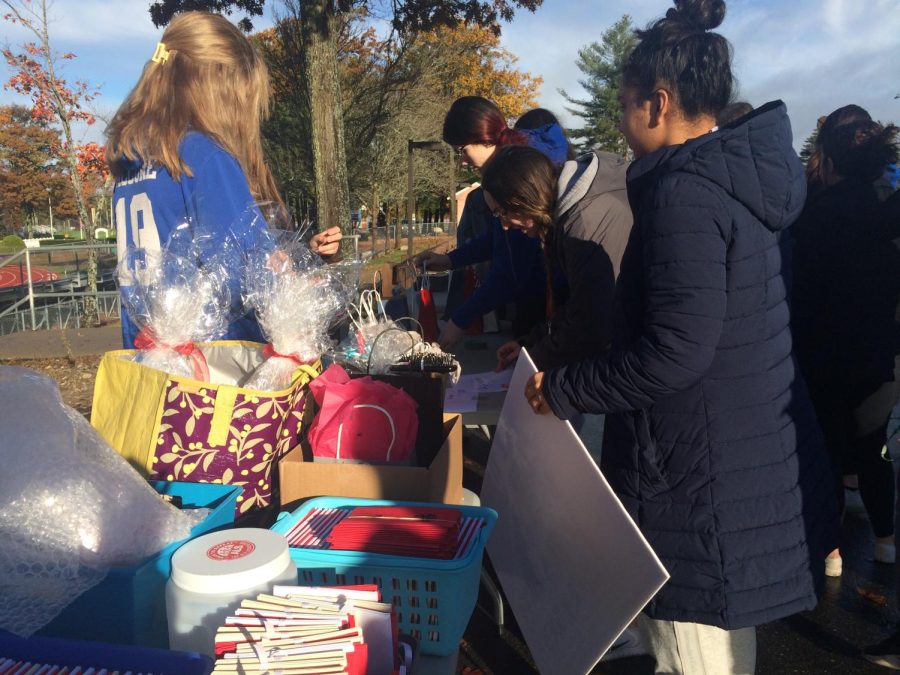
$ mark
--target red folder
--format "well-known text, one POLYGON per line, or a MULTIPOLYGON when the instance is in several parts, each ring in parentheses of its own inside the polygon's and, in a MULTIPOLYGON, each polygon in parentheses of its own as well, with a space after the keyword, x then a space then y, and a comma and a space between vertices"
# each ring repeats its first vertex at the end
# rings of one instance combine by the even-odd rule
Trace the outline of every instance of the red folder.
POLYGON ((380 507, 357 507, 333 528, 326 539, 332 549, 362 551, 394 555, 449 559, 454 556, 458 543, 461 514, 457 509, 426 507, 405 507, 384 506, 380 507))
POLYGON ((366 675, 368 664, 368 647, 364 644, 355 644, 353 650, 347 654, 348 664, 345 672, 349 675, 366 675))

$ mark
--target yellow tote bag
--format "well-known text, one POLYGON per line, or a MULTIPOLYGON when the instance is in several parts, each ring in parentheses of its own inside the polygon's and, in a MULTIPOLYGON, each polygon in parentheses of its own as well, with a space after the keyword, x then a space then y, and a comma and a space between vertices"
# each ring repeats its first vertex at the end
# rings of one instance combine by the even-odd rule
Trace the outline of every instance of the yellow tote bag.
POLYGON ((321 372, 321 364, 297 366, 291 388, 274 392, 258 391, 215 382, 242 381, 264 360, 262 344, 237 341, 218 341, 199 345, 210 367, 211 383, 168 374, 132 361, 135 350, 119 350, 106 353, 100 363, 94 393, 91 423, 106 440, 143 475, 153 479, 234 484, 243 488, 237 507, 238 514, 271 504, 273 464, 298 444, 307 400, 308 383, 321 372))

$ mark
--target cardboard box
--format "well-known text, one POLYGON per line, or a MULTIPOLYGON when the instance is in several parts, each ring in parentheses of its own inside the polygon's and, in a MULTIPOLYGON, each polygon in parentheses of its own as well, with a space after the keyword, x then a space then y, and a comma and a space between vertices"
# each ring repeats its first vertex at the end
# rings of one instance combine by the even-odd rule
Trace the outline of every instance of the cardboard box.
POLYGON ((443 441, 432 461, 426 466, 374 465, 347 463, 324 463, 305 461, 303 451, 298 446, 279 461, 278 468, 282 510, 294 510, 297 501, 316 496, 332 496, 459 504, 462 497, 462 422, 460 414, 444 415, 443 430, 443 441))

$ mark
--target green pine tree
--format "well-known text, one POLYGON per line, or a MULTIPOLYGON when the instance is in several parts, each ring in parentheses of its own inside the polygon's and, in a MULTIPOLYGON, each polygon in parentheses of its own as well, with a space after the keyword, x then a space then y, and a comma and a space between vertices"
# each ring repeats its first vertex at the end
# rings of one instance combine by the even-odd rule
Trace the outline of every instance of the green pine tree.
POLYGON ((808 162, 810 157, 814 151, 818 135, 818 127, 812 131, 805 141, 798 155, 805 166, 808 162))
POLYGON ((575 107, 566 109, 584 120, 583 126, 568 131, 581 150, 599 149, 625 156, 628 150, 624 137, 618 130, 619 110, 618 96, 620 76, 626 60, 637 42, 630 16, 626 14, 603 34, 600 42, 594 42, 580 49, 576 64, 586 77, 579 82, 589 96, 584 99, 573 98, 563 90, 559 92, 575 107))

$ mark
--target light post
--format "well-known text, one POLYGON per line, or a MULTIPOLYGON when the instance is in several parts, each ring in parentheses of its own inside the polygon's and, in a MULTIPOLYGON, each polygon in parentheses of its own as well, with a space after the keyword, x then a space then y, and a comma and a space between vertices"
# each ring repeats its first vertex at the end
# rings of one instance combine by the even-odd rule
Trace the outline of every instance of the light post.
POLYGON ((48 196, 49 221, 51 240, 54 236, 53 214, 52 207, 52 203, 51 192, 50 188, 46 188, 48 196))

